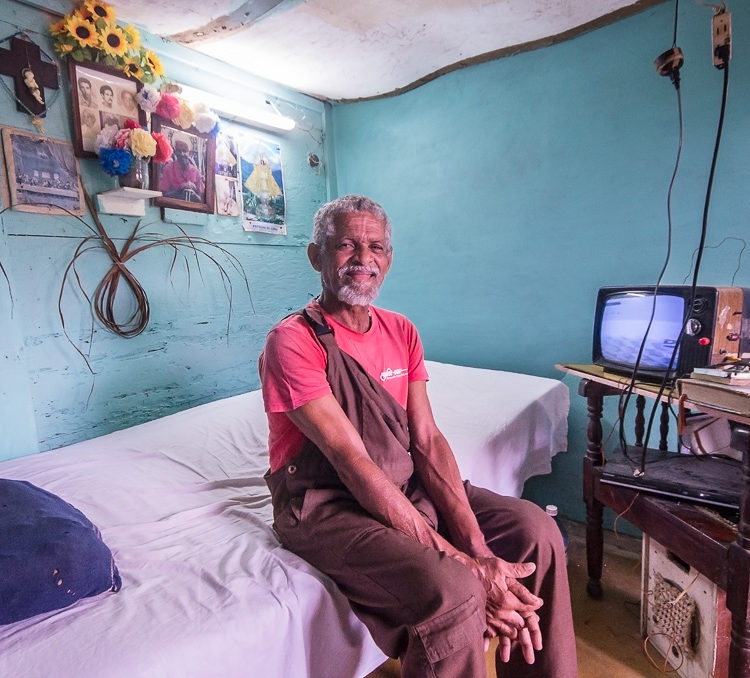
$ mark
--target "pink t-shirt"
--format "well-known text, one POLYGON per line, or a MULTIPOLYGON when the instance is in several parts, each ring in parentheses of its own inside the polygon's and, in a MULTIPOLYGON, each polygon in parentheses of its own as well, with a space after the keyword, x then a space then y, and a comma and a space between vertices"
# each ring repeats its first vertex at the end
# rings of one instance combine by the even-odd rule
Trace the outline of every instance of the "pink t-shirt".
MULTIPOLYGON (((307 321, 299 315, 293 315, 283 320, 271 329, 266 340, 265 348, 259 359, 259 369, 266 412, 268 412, 270 461, 271 471, 276 470, 301 450, 306 438, 284 413, 297 408, 312 400, 332 393, 326 378, 327 355, 307 321)), ((402 406, 406 408, 409 382, 428 379, 423 356, 423 349, 416 329, 410 321, 400 314, 370 306, 372 325, 366 333, 361 334, 345 327, 324 313, 324 317, 333 331, 339 348, 354 358, 393 395, 402 406)), ((317 302, 313 300, 311 307, 322 312, 317 302)))

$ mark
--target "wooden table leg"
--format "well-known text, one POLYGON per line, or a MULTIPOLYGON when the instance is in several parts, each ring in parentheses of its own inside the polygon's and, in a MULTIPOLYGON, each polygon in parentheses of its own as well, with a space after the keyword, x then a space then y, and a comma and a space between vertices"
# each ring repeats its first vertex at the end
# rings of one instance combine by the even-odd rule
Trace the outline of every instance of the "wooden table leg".
POLYGON ((732 625, 729 660, 729 678, 747 678, 750 674, 750 486, 750 426, 732 422, 731 446, 743 453, 743 489, 740 501, 740 518, 737 542, 729 547, 727 558, 728 562, 726 604, 732 615, 732 625))
POLYGON ((604 396, 618 393, 616 389, 585 379, 579 383, 579 394, 587 398, 588 414, 587 439, 587 452, 583 464, 583 497, 586 507, 586 540, 588 579, 587 592, 590 597, 597 599, 602 598, 603 534, 602 527, 603 505, 595 498, 594 483, 595 467, 601 467, 604 461, 602 445, 602 429, 601 422, 604 396))
POLYGON ((593 465, 590 459, 585 457, 583 464, 584 501, 586 506, 586 549, 588 578, 587 591, 590 598, 601 599, 603 595, 601 580, 603 567, 603 531, 602 527, 603 505, 594 497, 594 488, 593 465))

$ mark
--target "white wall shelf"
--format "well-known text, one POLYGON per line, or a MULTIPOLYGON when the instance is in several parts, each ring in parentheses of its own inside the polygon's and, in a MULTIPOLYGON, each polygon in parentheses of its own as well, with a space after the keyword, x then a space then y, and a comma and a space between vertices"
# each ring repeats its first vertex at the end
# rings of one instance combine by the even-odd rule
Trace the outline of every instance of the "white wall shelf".
POLYGON ((146 200, 163 195, 161 191, 157 191, 125 187, 121 187, 113 190, 103 192, 98 194, 99 211, 104 213, 125 215, 132 216, 144 216, 146 200))

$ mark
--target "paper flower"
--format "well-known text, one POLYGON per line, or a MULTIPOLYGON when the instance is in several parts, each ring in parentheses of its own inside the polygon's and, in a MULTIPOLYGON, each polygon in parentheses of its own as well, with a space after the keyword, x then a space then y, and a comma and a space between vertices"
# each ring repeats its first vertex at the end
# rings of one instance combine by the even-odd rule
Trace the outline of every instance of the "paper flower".
POLYGON ((174 95, 163 93, 157 105, 155 111, 160 116, 169 120, 174 120, 180 113, 180 102, 174 95))
POLYGON ((206 105, 202 103, 194 104, 195 119, 194 126, 202 133, 213 133, 217 128, 219 121, 218 116, 206 105))
POLYGON ((140 108, 147 113, 154 113, 160 101, 162 95, 156 88, 145 86, 134 96, 140 108))
POLYGON ((156 152, 154 155, 154 162, 161 163, 167 162, 172 157, 173 150, 166 136, 157 132, 152 132, 152 136, 156 143, 156 152))
POLYGON ((97 155, 100 148, 109 147, 115 147, 115 137, 118 132, 118 128, 114 125, 105 125, 97 135, 94 144, 97 155))
POLYGON ((101 148, 99 151, 99 162, 104 171, 113 176, 123 175, 129 172, 133 157, 127 150, 116 148, 101 148))
POLYGON ((178 99, 179 111, 177 115, 172 118, 172 120, 175 124, 183 129, 186 129, 192 126, 195 120, 195 114, 190 104, 186 101, 182 99, 178 99))
POLYGON ((142 158, 149 157, 153 157, 156 153, 157 149, 157 145, 156 141, 148 131, 142 128, 132 129, 129 140, 131 150, 134 155, 142 158))
POLYGON ((147 159, 153 158, 154 162, 161 163, 165 162, 170 158, 172 151, 168 141, 163 134, 152 132, 140 127, 135 121, 128 119, 124 127, 119 129, 114 126, 105 126, 97 136, 95 143, 101 167, 109 174, 114 176, 128 173, 132 162, 134 158, 147 159))

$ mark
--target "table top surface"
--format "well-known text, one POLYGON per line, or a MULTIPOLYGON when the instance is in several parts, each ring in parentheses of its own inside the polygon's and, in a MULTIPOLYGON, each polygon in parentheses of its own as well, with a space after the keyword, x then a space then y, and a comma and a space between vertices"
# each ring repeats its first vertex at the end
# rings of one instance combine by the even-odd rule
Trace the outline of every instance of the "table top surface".
POLYGON ((680 396, 685 396, 685 407, 698 409, 712 415, 726 418, 746 424, 750 424, 750 388, 732 386, 704 380, 687 378, 679 379, 662 390, 661 384, 635 380, 631 377, 606 371, 601 366, 590 364, 570 364, 564 363, 555 365, 556 369, 566 373, 623 391, 627 390, 632 385, 632 392, 646 397, 655 398, 661 393, 661 400, 678 400, 680 396))
POLYGON ((672 384, 668 384, 663 390, 660 383, 644 381, 639 379, 633 380, 632 377, 607 371, 603 367, 592 364, 573 364, 563 363, 554 365, 556 369, 580 378, 586 379, 624 391, 632 384, 632 392, 652 398, 656 397, 662 389, 662 400, 676 399, 678 395, 672 384))

